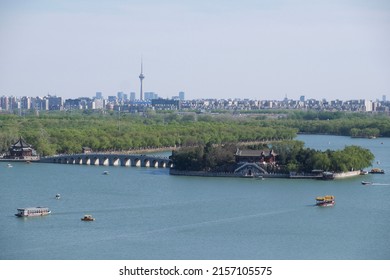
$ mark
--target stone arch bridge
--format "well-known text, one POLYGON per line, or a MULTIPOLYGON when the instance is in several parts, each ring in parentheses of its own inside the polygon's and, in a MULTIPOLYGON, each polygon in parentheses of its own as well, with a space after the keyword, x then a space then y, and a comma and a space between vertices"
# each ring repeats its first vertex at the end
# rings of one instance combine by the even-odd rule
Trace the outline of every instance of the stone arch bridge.
POLYGON ((166 168, 170 168, 172 164, 170 159, 167 157, 162 157, 150 155, 122 154, 110 153, 85 153, 81 154, 57 155, 56 156, 42 157, 39 162, 46 163, 73 164, 86 165, 114 166, 130 166, 145 167, 166 168))

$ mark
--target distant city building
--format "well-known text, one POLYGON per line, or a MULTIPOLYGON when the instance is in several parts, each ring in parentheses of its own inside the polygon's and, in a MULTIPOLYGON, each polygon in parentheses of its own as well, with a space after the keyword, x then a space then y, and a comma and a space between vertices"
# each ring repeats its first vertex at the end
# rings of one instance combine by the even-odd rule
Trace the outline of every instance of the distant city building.
POLYGON ((103 99, 103 97, 102 92, 96 92, 96 96, 95 94, 96 98, 97 99, 103 99))
POLYGON ((372 101, 368 100, 364 100, 364 111, 369 112, 373 111, 373 105, 372 101))
POLYGON ((62 110, 63 108, 63 101, 62 97, 52 96, 49 95, 47 98, 49 103, 49 110, 62 110))
POLYGON ((104 103, 105 105, 104 99, 96 99, 92 102, 94 102, 95 109, 103 109, 104 107, 104 103))
POLYGON ((8 111, 9 109, 9 101, 8 97, 4 96, 3 96, 1 97, 0 98, 0 108, 3 110, 8 111))
POLYGON ((377 99, 374 101, 362 99, 348 100, 344 101, 339 99, 327 101, 326 99, 319 100, 313 99, 302 101, 303 96, 296 100, 286 98, 283 100, 256 100, 236 98, 234 99, 209 99, 181 100, 182 94, 175 96, 171 99, 163 99, 153 92, 145 92, 145 100, 135 100, 136 92, 130 92, 130 101, 123 92, 119 92, 117 96, 108 96, 108 99, 100 98, 100 93, 96 93, 98 97, 80 97, 76 99, 66 99, 64 103, 62 98, 56 96, 32 97, 24 96, 20 97, 10 96, 0 96, 0 110, 2 114, 7 113, 24 114, 28 111, 34 111, 61 110, 93 110, 97 109, 118 110, 120 107, 121 112, 142 113, 148 109, 161 110, 195 110, 199 112, 210 112, 216 110, 239 111, 264 110, 272 109, 277 110, 279 109, 327 111, 348 111, 353 112, 384 113, 389 114, 390 110, 390 102, 386 101, 386 97, 383 95, 381 100, 377 99))
POLYGON ((117 103, 117 96, 108 96, 108 102, 115 104, 117 103))
POLYGON ((130 101, 135 101, 136 99, 136 93, 134 92, 130 92, 130 101))
POLYGON ((152 92, 145 92, 145 94, 144 92, 145 100, 150 100, 157 99, 158 97, 158 95, 156 93, 152 92))
POLYGON ((21 98, 20 104, 20 108, 24 110, 30 110, 31 108, 31 99, 32 98, 28 97, 25 96, 21 98))
POLYGON ((64 106, 65 110, 73 110, 82 109, 81 102, 81 100, 79 99, 66 99, 64 103, 64 106))
POLYGON ((49 110, 49 100, 45 98, 44 98, 39 97, 35 98, 33 102, 32 107, 33 108, 37 111, 45 111, 49 110))
MULTIPOLYGON (((66 99, 64 103, 64 108, 67 110, 84 110, 89 109, 91 110, 98 109, 96 105, 97 103, 99 104, 103 104, 103 100, 101 99, 93 99, 86 97, 81 97, 83 98, 73 99, 66 99)), ((101 109, 104 106, 100 106, 101 109)))
POLYGON ((160 99, 154 99, 150 102, 152 102, 152 107, 156 110, 179 110, 180 108, 180 101, 178 100, 167 99, 163 99, 159 98, 160 99))
POLYGON ((185 100, 185 92, 181 91, 179 93, 179 100, 183 100, 181 101, 185 100))
POLYGON ((303 102, 305 101, 305 96, 303 95, 301 96, 300 97, 300 101, 303 102))

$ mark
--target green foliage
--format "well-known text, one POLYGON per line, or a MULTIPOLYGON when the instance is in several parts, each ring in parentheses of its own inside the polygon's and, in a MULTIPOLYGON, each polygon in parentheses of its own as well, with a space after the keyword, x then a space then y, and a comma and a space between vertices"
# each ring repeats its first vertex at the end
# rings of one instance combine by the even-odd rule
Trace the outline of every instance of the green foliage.
POLYGON ((171 158, 176 170, 177 169, 179 170, 194 171, 217 171, 226 172, 231 166, 234 162, 235 145, 214 145, 210 142, 205 145, 194 147, 189 147, 174 151, 171 158))
POLYGON ((313 170, 319 170, 339 172, 344 172, 363 169, 364 168, 370 166, 375 156, 367 149, 357 146, 346 146, 343 150, 333 151, 329 150, 325 151, 319 151, 307 148, 303 148, 302 142, 298 141, 289 141, 274 144, 273 148, 278 154, 278 163, 283 166, 286 166, 287 171, 302 172, 310 172, 313 170))
POLYGON ((121 112, 121 114, 86 111, 78 112, 52 112, 42 113, 38 116, 34 115, 29 115, 22 117, 14 115, 0 115, 0 149, 5 152, 11 144, 21 136, 36 148, 39 154, 46 155, 61 153, 79 153, 83 147, 87 146, 95 151, 122 150, 169 147, 178 146, 197 146, 210 142, 218 144, 235 143, 245 141, 259 141, 281 139, 291 139, 295 137, 297 130, 293 128, 261 126, 257 121, 250 118, 236 118, 230 115, 197 115, 193 113, 184 114, 170 113, 157 113, 149 110, 144 116, 128 114, 121 112))
POLYGON ((293 111, 288 113, 283 119, 259 121, 262 123, 266 123, 273 127, 282 126, 296 128, 302 133, 315 134, 325 134, 340 135, 358 137, 376 137, 381 136, 386 137, 390 137, 390 119, 388 115, 372 115, 360 113, 333 112, 301 111, 293 111))

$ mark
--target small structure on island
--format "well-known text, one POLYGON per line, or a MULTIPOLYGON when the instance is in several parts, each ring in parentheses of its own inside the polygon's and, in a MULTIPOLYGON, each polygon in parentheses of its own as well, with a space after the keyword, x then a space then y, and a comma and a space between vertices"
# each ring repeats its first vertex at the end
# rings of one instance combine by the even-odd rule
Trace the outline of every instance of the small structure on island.
POLYGON ((243 150, 237 149, 235 156, 235 160, 238 167, 233 172, 244 177, 261 177, 265 174, 270 173, 266 170, 271 170, 275 167, 276 163, 276 158, 277 154, 272 150, 243 150))
POLYGON ((92 149, 89 147, 84 147, 83 146, 82 151, 83 154, 87 154, 92 153, 92 149))
POLYGON ((269 150, 243 150, 237 149, 235 156, 236 162, 236 163, 245 162, 255 163, 272 164, 276 162, 276 158, 277 154, 275 153, 273 149, 269 150))
POLYGON ((17 142, 10 146, 8 153, 3 156, 2 160, 17 161, 37 161, 39 160, 39 156, 34 148, 29 144, 21 137, 20 137, 17 142))

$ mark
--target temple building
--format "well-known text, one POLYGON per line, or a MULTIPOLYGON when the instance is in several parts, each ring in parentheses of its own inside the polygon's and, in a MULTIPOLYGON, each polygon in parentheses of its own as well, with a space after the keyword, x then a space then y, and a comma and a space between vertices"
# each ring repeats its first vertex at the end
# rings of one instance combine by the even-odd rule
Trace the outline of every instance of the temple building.
POLYGON ((39 160, 39 157, 36 152, 32 147, 32 146, 25 141, 21 136, 18 141, 12 145, 10 146, 8 154, 3 158, 14 160, 23 160, 27 161, 32 160, 39 160))
POLYGON ((276 159, 277 155, 273 150, 243 150, 237 149, 235 156, 235 160, 238 167, 234 170, 234 173, 244 177, 256 177, 260 178, 265 174, 267 174, 275 172, 275 167, 277 167, 277 163, 276 159))
POLYGON ((243 150, 237 149, 237 151, 235 155, 236 163, 240 163, 244 162, 251 163, 261 163, 266 164, 264 163, 270 164, 275 163, 277 154, 272 150, 243 150))

